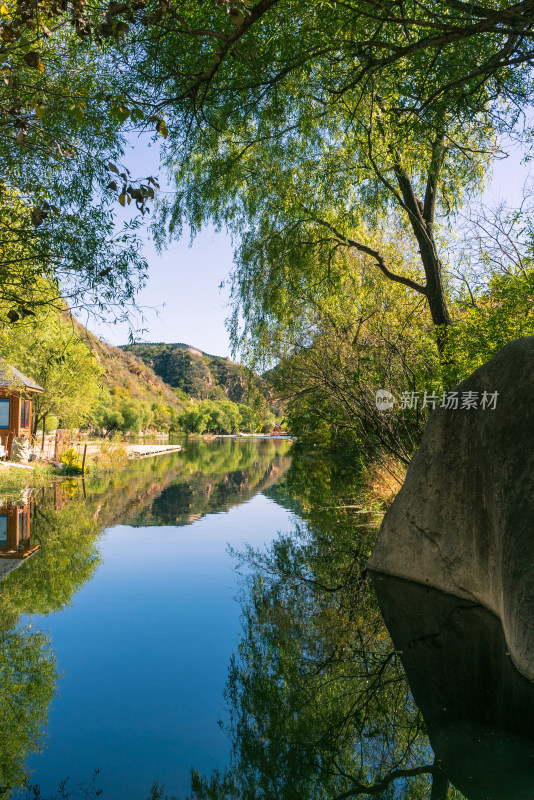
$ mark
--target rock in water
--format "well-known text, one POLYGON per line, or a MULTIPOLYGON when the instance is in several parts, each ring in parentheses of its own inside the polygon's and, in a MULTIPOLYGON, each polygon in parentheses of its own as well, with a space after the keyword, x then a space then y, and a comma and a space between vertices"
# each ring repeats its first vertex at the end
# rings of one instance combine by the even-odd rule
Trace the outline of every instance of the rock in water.
POLYGON ((406 673, 414 700, 423 716, 432 749, 443 773, 463 797, 473 800, 532 800, 534 781, 534 684, 517 671, 509 658, 500 622, 492 613, 470 602, 416 583, 378 573, 371 573, 383 616, 406 673))
POLYGON ((384 519, 375 548, 368 563, 368 568, 425 584, 482 604, 500 617, 511 655, 519 669, 534 680, 534 633, 532 622, 534 615, 534 336, 511 341, 491 359, 455 388, 459 398, 458 408, 437 408, 430 417, 419 449, 411 461, 404 484, 384 519), (495 409, 480 406, 484 391, 489 395, 498 394, 495 409), (460 408, 467 392, 476 393, 477 408, 460 408))

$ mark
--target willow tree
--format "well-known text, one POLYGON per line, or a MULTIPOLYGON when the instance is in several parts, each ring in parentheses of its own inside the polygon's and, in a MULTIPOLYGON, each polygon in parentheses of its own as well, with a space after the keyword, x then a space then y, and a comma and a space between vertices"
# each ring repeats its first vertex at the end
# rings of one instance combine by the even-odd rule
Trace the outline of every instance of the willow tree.
POLYGON ((239 238, 233 296, 246 321, 246 332, 258 341, 274 322, 293 322, 298 313, 302 286, 320 291, 332 278, 338 253, 346 249, 362 252, 381 274, 425 298, 442 349, 451 318, 447 300, 447 278, 439 241, 439 227, 459 206, 470 191, 479 190, 487 163, 496 150, 499 129, 514 122, 500 102, 508 95, 524 98, 528 81, 531 13, 524 3, 514 17, 500 9, 449 2, 419 3, 304 3, 285 0, 262 0, 254 5, 180 2, 148 6, 150 24, 140 30, 135 55, 127 64, 144 79, 147 96, 166 136, 164 159, 175 180, 176 192, 162 216, 174 235, 188 222, 195 231, 208 220, 230 229, 239 238), (397 273, 383 247, 392 228, 403 231, 413 268, 397 273))
POLYGON ((118 37, 129 27, 106 3, 89 7, 80 1, 58 3, 53 0, 7 0, 0 5, 0 297, 8 303, 8 321, 15 322, 54 298, 39 291, 41 276, 48 278, 48 286, 55 284, 56 298, 65 297, 72 306, 89 306, 106 314, 114 307, 118 314, 134 297, 147 272, 135 233, 136 223, 121 226, 114 216, 114 205, 134 202, 132 208, 143 212, 154 193, 154 182, 132 181, 121 163, 125 144, 124 122, 131 117, 122 94, 122 81, 110 58, 118 37))

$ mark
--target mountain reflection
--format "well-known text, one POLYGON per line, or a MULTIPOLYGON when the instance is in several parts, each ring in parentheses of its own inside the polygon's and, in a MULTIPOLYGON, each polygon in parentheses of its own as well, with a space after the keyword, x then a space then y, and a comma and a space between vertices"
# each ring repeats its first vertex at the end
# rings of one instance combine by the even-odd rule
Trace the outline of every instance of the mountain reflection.
POLYGON ((198 800, 213 798, 241 799, 318 798, 337 800, 354 797, 496 800, 526 800, 534 795, 534 686, 517 671, 509 659, 499 621, 482 608, 428 589, 384 576, 375 576, 376 594, 364 568, 376 534, 374 520, 353 502, 362 493, 352 468, 317 458, 295 458, 285 483, 274 488, 269 494, 299 509, 304 521, 291 532, 282 534, 267 552, 248 551, 238 556, 245 569, 242 600, 243 626, 240 644, 231 663, 226 691, 232 756, 226 772, 193 776, 193 796, 198 800))
POLYGON ((54 613, 68 605, 99 565, 98 538, 104 528, 121 523, 136 526, 186 525, 205 515, 226 510, 262 492, 300 518, 292 530, 280 533, 268 550, 234 553, 241 572, 241 636, 227 673, 225 727, 232 747, 227 769, 206 775, 193 771, 191 797, 200 800, 337 800, 369 796, 390 800, 525 800, 534 794, 534 685, 513 668, 498 620, 478 606, 408 582, 373 573, 371 582, 364 569, 376 537, 374 509, 367 509, 355 465, 301 453, 290 459, 288 442, 225 440, 213 443, 192 440, 182 452, 134 463, 130 469, 99 480, 65 482, 0 506, 6 520, 2 557, 23 563, 0 582, 0 797, 11 797, 11 788, 24 782, 26 757, 43 746, 48 709, 58 685, 55 658, 47 637, 25 625, 25 615, 54 613))
POLYGON ((209 513, 217 513, 243 503, 281 479, 290 467, 290 442, 286 440, 254 440, 224 439, 211 442, 195 439, 188 442, 183 451, 166 456, 144 459, 133 464, 131 468, 110 478, 88 482, 85 491, 86 498, 103 527, 119 524, 135 526, 186 525, 209 513))
POLYGON ((189 524, 206 514, 227 511, 233 506, 246 502, 259 492, 263 492, 282 479, 290 464, 288 453, 290 442, 282 440, 252 440, 224 439, 213 447, 200 440, 193 440, 181 454, 180 466, 151 504, 143 507, 124 517, 123 523, 138 526, 157 525, 178 525, 189 524))
POLYGON ((98 539, 104 528, 121 523, 136 525, 186 524, 208 513, 225 510, 244 502, 279 479, 289 468, 289 442, 272 440, 261 442, 226 440, 222 442, 190 442, 186 450, 165 457, 144 459, 132 464, 128 470, 92 481, 68 480, 35 492, 26 491, 18 498, 0 498, 0 798, 10 798, 14 787, 25 785, 25 762, 29 754, 44 747, 49 706, 58 687, 56 663, 49 638, 41 632, 33 631, 25 621, 26 615, 54 613, 68 606, 78 591, 92 576, 99 563, 98 539))

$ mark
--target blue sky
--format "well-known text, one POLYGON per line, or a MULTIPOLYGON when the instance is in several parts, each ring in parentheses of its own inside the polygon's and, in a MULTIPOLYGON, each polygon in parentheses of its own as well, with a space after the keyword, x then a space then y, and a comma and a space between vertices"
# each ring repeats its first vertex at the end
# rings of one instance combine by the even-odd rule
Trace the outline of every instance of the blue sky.
MULTIPOLYGON (((143 310, 144 320, 132 320, 132 327, 146 329, 138 339, 151 342, 184 342, 214 355, 230 356, 230 345, 224 322, 229 314, 229 291, 218 289, 231 270, 233 261, 233 250, 229 236, 207 228, 199 234, 191 245, 188 232, 179 242, 174 242, 160 255, 147 236, 143 250, 149 265, 149 279, 147 285, 138 295, 138 304, 143 310)), ((126 154, 122 163, 130 169, 133 177, 159 176, 162 191, 169 191, 158 168, 158 148, 141 140, 126 154)), ((105 324, 80 316, 80 320, 92 331, 112 345, 127 344, 130 329, 127 324, 105 324)), ((118 207, 117 219, 130 217, 118 207)))
MULTIPOLYGON (((184 342, 214 355, 231 356, 229 340, 224 321, 229 314, 229 290, 218 288, 232 269, 233 249, 229 237, 223 232, 218 233, 212 229, 206 229, 198 235, 191 245, 187 234, 178 242, 173 242, 163 254, 158 254, 152 242, 147 241, 144 249, 149 265, 149 278, 146 288, 139 294, 138 302, 144 309, 145 321, 141 324, 146 329, 140 339, 151 342, 184 342)), ((519 202, 528 167, 521 164, 522 152, 511 148, 509 157, 497 162, 493 171, 493 178, 483 196, 488 204, 506 199, 510 202, 519 202)), ((142 176, 157 173, 157 148, 147 148, 144 143, 138 143, 127 156, 124 163, 130 168, 133 175, 142 176)), ((89 320, 88 327, 108 342, 117 345, 127 343, 129 330, 128 325, 104 325, 89 320)))
MULTIPOLYGON (((173 244, 160 256, 152 243, 148 241, 144 249, 149 265, 149 279, 145 288, 138 296, 138 304, 143 307, 144 322, 137 322, 146 329, 140 338, 144 341, 157 342, 184 342, 211 354, 230 357, 229 339, 225 327, 225 320, 229 314, 227 289, 220 290, 219 286, 232 268, 233 252, 229 237, 208 229, 199 234, 190 248, 188 236, 173 244)), ((127 324, 106 325, 89 322, 88 327, 111 344, 127 344, 129 329, 127 324)))

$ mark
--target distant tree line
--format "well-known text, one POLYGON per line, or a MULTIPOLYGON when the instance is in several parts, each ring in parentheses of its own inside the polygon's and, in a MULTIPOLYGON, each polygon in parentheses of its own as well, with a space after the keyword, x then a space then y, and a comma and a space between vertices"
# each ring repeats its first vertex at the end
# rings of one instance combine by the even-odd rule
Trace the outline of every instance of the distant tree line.
POLYGON ((197 404, 192 404, 191 408, 182 413, 179 418, 180 427, 186 432, 200 434, 206 433, 231 434, 241 431, 253 433, 258 432, 271 432, 276 422, 276 418, 266 404, 253 407, 228 401, 218 401, 204 400, 197 404))

